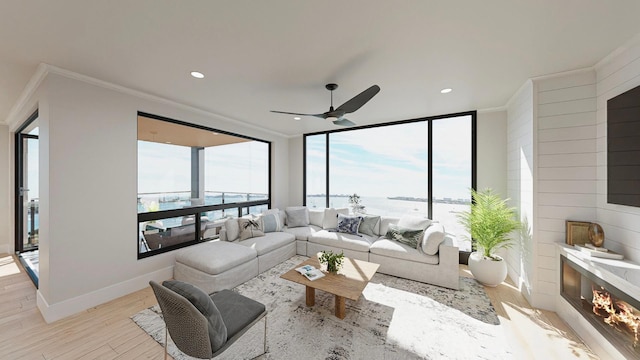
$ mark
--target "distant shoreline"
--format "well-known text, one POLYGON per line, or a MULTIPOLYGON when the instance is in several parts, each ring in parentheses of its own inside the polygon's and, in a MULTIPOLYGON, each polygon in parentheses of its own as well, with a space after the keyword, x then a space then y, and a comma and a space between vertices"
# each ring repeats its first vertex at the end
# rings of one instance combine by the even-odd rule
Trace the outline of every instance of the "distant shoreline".
MULTIPOLYGON (((435 198, 433 201, 434 203, 457 204, 467 205, 470 204, 470 200, 462 199, 443 198, 439 199, 435 198)), ((423 198, 404 196, 395 196, 391 197, 386 197, 386 199, 393 200, 407 201, 420 202, 428 202, 428 198, 423 198)), ((352 195, 338 194, 336 195, 330 195, 331 198, 347 198, 352 195)), ((323 198, 327 195, 321 194, 314 194, 310 195, 307 195, 307 197, 323 198)))

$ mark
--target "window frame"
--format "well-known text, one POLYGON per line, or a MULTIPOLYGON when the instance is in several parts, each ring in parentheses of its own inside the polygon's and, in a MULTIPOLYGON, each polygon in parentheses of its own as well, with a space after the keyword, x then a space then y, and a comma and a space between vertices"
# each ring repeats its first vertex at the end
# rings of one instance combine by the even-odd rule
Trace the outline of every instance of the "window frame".
MULTIPOLYGON (((241 138, 261 142, 267 144, 268 159, 267 170, 267 198, 262 200, 258 200, 219 204, 213 205, 199 205, 176 209, 162 210, 150 212, 141 212, 137 213, 136 231, 136 251, 138 260, 197 244, 209 240, 201 238, 202 231, 200 214, 211 211, 232 209, 236 208, 238 212, 238 217, 242 216, 244 209, 248 212, 251 207, 265 205, 269 208, 271 208, 272 175, 271 171, 272 159, 272 143, 269 141, 227 131, 187 122, 144 112, 138 110, 137 117, 146 117, 151 119, 169 122, 174 124, 241 138), (194 216, 195 223, 194 239, 190 241, 186 241, 173 245, 143 252, 140 252, 140 224, 149 221, 178 217, 190 216, 194 216)), ((136 151, 136 159, 139 163, 139 155, 136 151)), ((139 141, 136 135, 136 143, 139 141)), ((139 175, 136 172, 136 180, 139 175)))
MULTIPOLYGON (((307 136, 325 135, 325 174, 326 178, 325 199, 325 207, 329 208, 330 194, 330 135, 335 133, 387 126, 392 126, 420 122, 426 122, 428 127, 427 136, 427 196, 428 200, 427 207, 427 216, 432 219, 433 213, 433 133, 432 129, 433 121, 444 120, 448 118, 453 118, 467 116, 471 116, 471 188, 477 190, 477 110, 455 113, 389 122, 324 131, 309 133, 304 133, 303 138, 303 205, 307 206, 307 136)), ((469 251, 461 251, 461 260, 468 258, 469 251)))

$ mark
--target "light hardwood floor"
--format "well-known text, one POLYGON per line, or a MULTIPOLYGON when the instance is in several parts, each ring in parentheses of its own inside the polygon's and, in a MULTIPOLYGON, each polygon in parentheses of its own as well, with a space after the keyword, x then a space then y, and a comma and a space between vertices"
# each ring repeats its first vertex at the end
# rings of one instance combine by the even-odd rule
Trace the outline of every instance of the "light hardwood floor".
MULTIPOLYGON (((163 359, 163 348, 130 320, 130 316, 155 304, 155 298, 150 288, 136 292, 51 324, 46 324, 36 307, 36 290, 23 268, 13 255, 0 254, 0 359, 163 359)), ((514 359, 597 359, 555 313, 532 308, 512 284, 504 283, 495 288, 485 288, 499 317, 514 352, 514 359)), ((460 266, 460 276, 470 276, 465 266, 460 266)))

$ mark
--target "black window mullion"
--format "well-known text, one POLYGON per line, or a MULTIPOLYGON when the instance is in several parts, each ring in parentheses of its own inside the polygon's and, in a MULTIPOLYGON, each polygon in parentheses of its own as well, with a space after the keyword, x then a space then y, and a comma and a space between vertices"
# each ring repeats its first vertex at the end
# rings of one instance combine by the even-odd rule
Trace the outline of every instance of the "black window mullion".
POLYGON ((433 180, 433 147, 432 140, 433 136, 432 131, 432 120, 427 120, 427 163, 427 197, 428 201, 427 206, 427 216, 429 219, 433 219, 433 180))

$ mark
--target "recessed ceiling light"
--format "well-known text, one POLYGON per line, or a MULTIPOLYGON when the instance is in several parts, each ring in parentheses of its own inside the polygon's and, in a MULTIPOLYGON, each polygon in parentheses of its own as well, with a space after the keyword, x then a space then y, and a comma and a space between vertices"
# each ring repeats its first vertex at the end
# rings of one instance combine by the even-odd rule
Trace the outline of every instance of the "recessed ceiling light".
POLYGON ((453 90, 450 88, 445 88, 440 91, 443 94, 449 93, 453 90))
POLYGON ((301 120, 301 117, 294 117, 294 120, 301 120))
POLYGON ((204 74, 200 72, 196 71, 193 71, 190 73, 192 77, 200 79, 204 78, 204 74))

